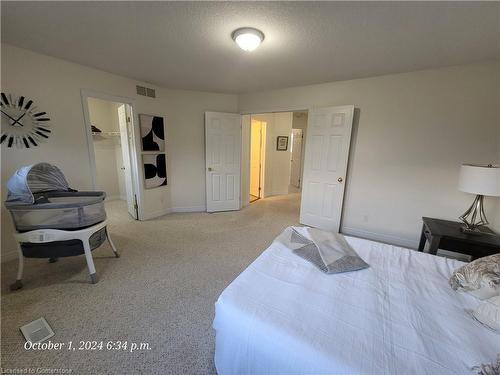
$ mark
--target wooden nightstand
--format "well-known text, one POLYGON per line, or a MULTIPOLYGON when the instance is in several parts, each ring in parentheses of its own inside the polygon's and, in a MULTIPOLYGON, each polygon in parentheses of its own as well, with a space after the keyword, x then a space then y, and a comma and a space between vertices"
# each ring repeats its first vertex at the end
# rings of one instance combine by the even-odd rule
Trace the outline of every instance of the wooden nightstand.
POLYGON ((463 233, 460 229, 464 223, 425 217, 423 217, 423 226, 418 250, 423 252, 427 240, 431 246, 424 251, 435 255, 438 249, 446 250, 469 255, 474 259, 498 253, 500 253, 500 236, 496 235, 493 231, 487 228, 482 229, 483 234, 476 234, 472 235, 463 233))

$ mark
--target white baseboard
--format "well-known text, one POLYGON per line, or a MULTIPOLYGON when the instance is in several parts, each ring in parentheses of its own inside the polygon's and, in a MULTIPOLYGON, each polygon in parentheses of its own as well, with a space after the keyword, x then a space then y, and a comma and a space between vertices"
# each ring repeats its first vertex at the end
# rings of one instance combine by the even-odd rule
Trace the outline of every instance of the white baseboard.
POLYGON ((145 213, 143 214, 141 220, 148 220, 156 218, 163 216, 172 212, 170 208, 166 208, 161 210, 145 213))
POLYGON ((172 207, 171 210, 172 213, 178 213, 197 212, 204 212, 206 211, 206 207, 205 205, 202 205, 198 206, 194 206, 176 207, 172 207))
POLYGON ((380 233, 376 233, 364 230, 350 227, 343 227, 340 231, 344 234, 380 242, 407 248, 412 249, 418 249, 418 241, 400 237, 380 233))
POLYGON ((143 215, 142 220, 148 220, 156 218, 172 213, 177 213, 200 212, 205 212, 206 210, 206 206, 202 205, 204 206, 191 206, 177 207, 167 208, 165 209, 152 212, 149 212, 143 215))

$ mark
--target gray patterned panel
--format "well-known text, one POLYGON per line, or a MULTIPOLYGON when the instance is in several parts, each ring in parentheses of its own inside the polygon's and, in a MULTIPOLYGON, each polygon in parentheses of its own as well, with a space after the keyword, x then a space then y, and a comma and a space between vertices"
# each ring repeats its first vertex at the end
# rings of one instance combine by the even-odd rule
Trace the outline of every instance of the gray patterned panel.
POLYGON ((294 229, 292 227, 292 231, 290 241, 293 243, 303 244, 305 245, 312 244, 313 242, 305 237, 303 236, 294 229))
POLYGON ((328 273, 338 273, 358 270, 363 269, 368 267, 368 263, 364 262, 358 255, 352 256, 347 255, 332 263, 327 266, 328 273))
MULTIPOLYGON (((327 241, 321 243, 321 250, 315 242, 305 237, 292 228, 289 240, 290 244, 300 244, 305 245, 298 248, 291 248, 293 253, 313 264, 324 273, 332 274, 360 270, 370 266, 361 259, 345 240, 342 235, 328 232, 322 232, 326 237, 327 241), (328 255, 325 259, 335 259, 331 262, 325 265, 324 257, 326 251, 328 255), (325 252, 322 255, 321 251, 325 252)), ((310 233, 314 240, 314 235, 310 232, 310 233)), ((316 236, 318 236, 318 232, 314 232, 316 236)))
POLYGON ((293 253, 310 262, 318 268, 323 272, 328 273, 328 267, 324 264, 322 259, 315 244, 311 242, 311 243, 302 247, 298 249, 293 250, 293 253))

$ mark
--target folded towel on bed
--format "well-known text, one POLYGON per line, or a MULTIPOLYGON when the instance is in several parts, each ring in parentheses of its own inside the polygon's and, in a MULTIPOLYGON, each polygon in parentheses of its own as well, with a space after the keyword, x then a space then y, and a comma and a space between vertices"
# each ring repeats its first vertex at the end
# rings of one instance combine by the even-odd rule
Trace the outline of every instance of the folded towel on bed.
POLYGON ((290 248, 295 254, 312 263, 323 272, 330 274, 353 271, 363 269, 369 267, 367 263, 363 261, 347 242, 343 235, 312 228, 306 229, 310 239, 297 232, 294 228, 290 228, 290 235, 285 237, 284 244, 290 248))

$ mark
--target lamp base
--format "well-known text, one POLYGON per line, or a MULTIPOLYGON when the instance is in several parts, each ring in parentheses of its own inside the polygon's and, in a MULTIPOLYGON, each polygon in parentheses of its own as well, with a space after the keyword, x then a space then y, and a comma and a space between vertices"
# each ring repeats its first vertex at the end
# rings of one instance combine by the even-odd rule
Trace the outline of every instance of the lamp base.
POLYGON ((484 195, 477 195, 474 200, 472 204, 464 214, 460 216, 460 220, 465 224, 462 228, 462 233, 473 234, 481 234, 480 227, 488 224, 484 210, 483 201, 484 203, 484 195))
POLYGON ((485 233, 481 230, 481 227, 477 227, 473 229, 469 228, 465 227, 467 226, 462 226, 460 229, 462 233, 469 235, 481 235, 485 233))

